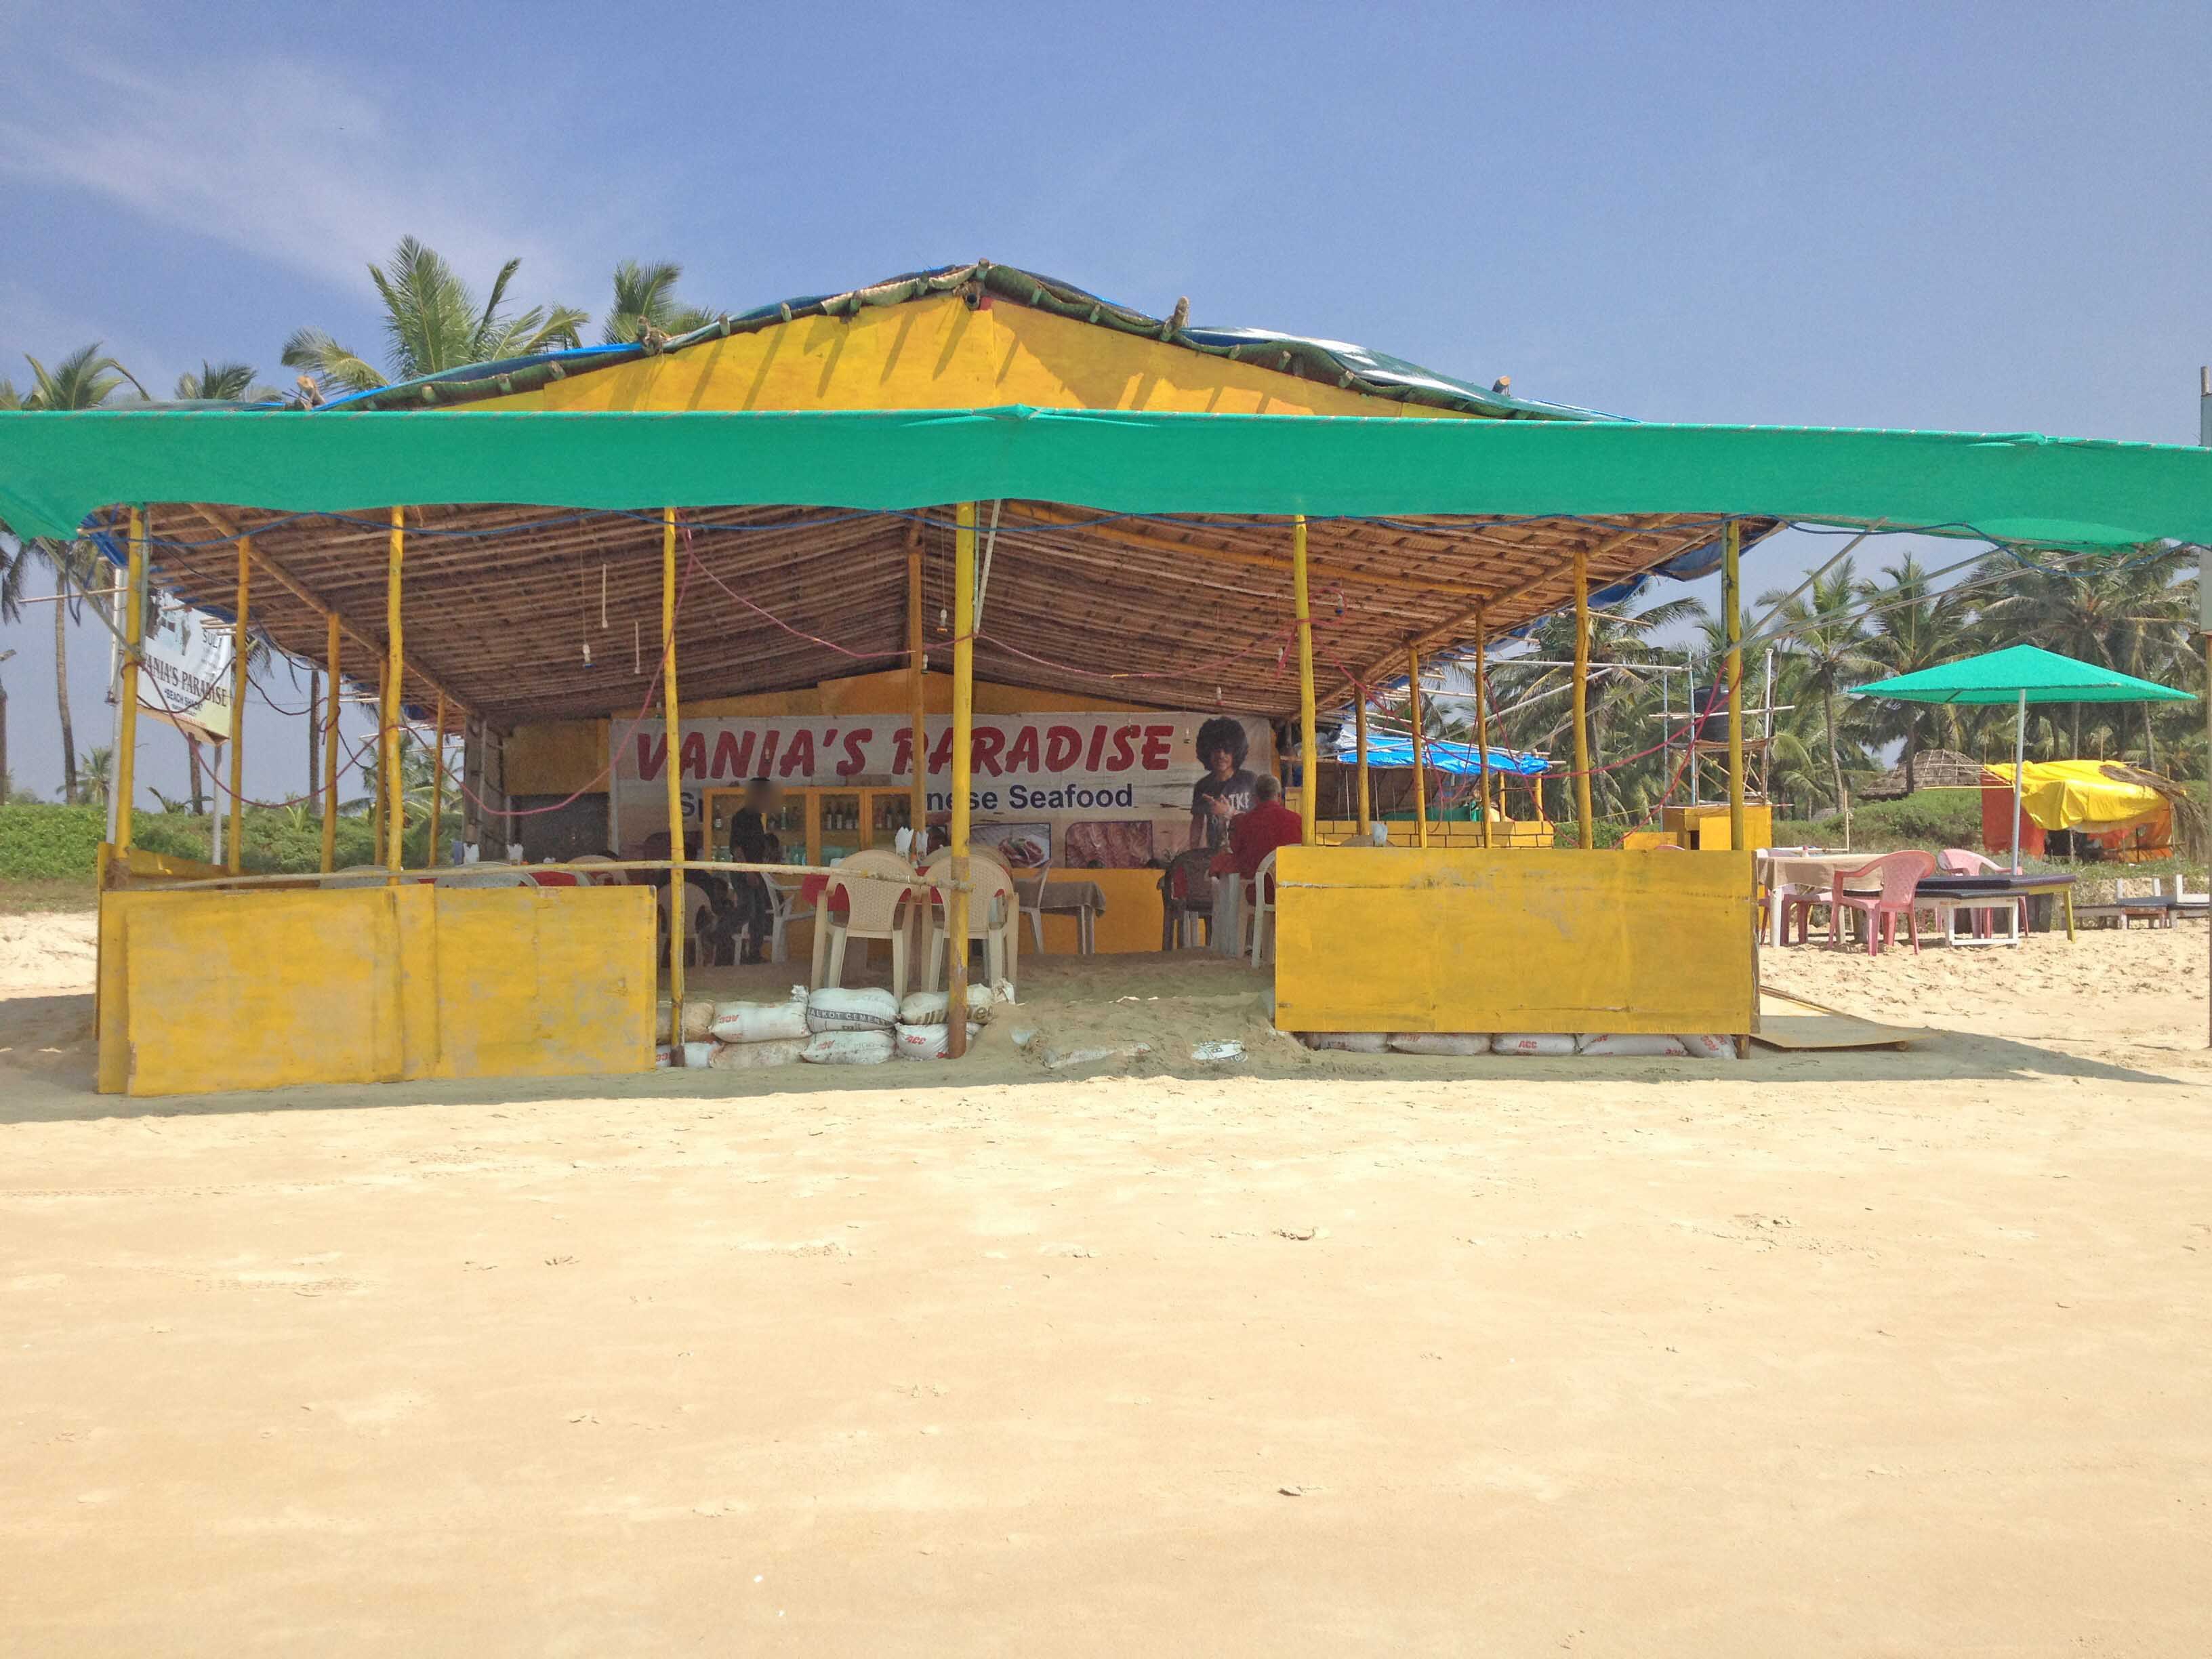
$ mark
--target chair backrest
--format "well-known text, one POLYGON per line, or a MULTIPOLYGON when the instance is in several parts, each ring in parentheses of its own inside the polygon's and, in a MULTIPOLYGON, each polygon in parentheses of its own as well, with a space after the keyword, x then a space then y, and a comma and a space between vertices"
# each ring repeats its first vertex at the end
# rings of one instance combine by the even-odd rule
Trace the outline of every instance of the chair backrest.
POLYGON ((1878 877, 1881 885, 1881 903, 1886 908, 1898 908, 1910 902, 1920 880, 1936 871, 1937 860, 1931 855, 1923 851, 1907 850, 1886 854, 1854 871, 1840 874, 1838 879, 1845 885, 1869 876, 1878 877))
MULTIPOLYGON (((713 913, 711 902, 706 890, 687 879, 683 884, 686 910, 688 937, 696 938, 702 932, 702 917, 711 921, 713 913)), ((659 908, 661 929, 664 933, 668 929, 671 896, 673 884, 662 886, 657 890, 656 901, 659 908)))
POLYGON ((590 884, 589 878, 570 870, 540 870, 531 872, 526 878, 538 887, 576 887, 590 884))
MULTIPOLYGON (((580 878, 586 885, 627 885, 627 874, 620 871, 609 871, 603 872, 580 872, 580 878)), ((611 864, 617 861, 606 854, 587 854, 576 856, 569 861, 573 866, 611 864)))
POLYGON ((844 929, 854 935, 888 937, 896 926, 917 874, 911 865, 895 853, 883 849, 867 849, 848 854, 840 861, 826 884, 822 904, 826 913, 833 894, 842 891, 846 895, 848 911, 844 929), (894 879, 854 879, 866 877, 884 877, 894 879))
POLYGON ((1999 871, 2003 867, 1995 860, 1972 850, 1949 848, 1937 855, 1937 865, 1944 872, 1960 875, 1974 875, 1987 871, 1999 871))
POLYGON ((1180 853, 1172 860, 1161 877, 1160 890, 1169 903, 1184 908, 1206 908, 1211 907, 1212 892, 1210 865, 1213 854, 1201 848, 1180 853))
MULTIPOLYGON (((969 857, 970 902, 969 911, 969 937, 980 938, 1004 925, 1007 916, 1018 911, 1020 902, 1011 871, 997 858, 985 856, 981 849, 974 849, 969 857)), ((937 903, 943 908, 945 898, 943 884, 950 879, 954 856, 949 849, 939 849, 925 863, 920 874, 937 889, 937 903)))

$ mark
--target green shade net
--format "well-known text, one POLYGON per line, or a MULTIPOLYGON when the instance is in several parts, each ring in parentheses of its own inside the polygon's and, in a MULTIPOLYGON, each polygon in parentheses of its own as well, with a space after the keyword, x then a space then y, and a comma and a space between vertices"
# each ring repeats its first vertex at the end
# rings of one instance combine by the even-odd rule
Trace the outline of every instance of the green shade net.
POLYGON ((1854 696, 1936 704, 2016 705, 2024 695, 2028 703, 2100 703, 2195 701, 2192 694, 2027 645, 2019 645, 1856 688, 1854 696))
POLYGON ((132 501, 194 501, 295 512, 359 511, 398 504, 511 502, 598 510, 778 504, 890 511, 995 497, 1054 501, 1109 512, 1345 516, 1437 514, 1619 517, 1663 514, 1761 516, 1942 530, 2050 547, 2114 548, 2166 538, 2212 542, 2212 450, 2019 435, 1387 417, 1323 417, 1048 410, 1008 408, 927 411, 601 413, 128 410, 0 414, 0 515, 18 535, 69 535, 95 509, 132 501))

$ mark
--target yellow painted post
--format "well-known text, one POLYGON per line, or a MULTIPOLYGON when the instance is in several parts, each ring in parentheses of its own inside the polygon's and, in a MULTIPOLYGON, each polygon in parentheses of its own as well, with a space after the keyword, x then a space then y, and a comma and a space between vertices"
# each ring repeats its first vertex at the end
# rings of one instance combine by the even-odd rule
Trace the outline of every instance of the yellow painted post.
POLYGON ((951 775, 950 784, 953 890, 947 894, 949 965, 948 977, 947 1054, 955 1059, 965 1054, 969 912, 969 834, 973 718, 973 647, 976 548, 975 503, 963 501, 956 509, 951 775))
POLYGON ((326 875, 335 868, 335 842, 338 793, 338 767, 341 643, 340 625, 336 612, 329 613, 326 621, 326 652, 327 691, 324 717, 324 769, 321 824, 320 870, 326 875))
POLYGON ((680 711, 677 673, 677 523, 675 508, 667 506, 663 511, 663 679, 666 795, 672 866, 668 874, 671 1007, 670 1042, 675 1061, 680 1065, 684 1050, 684 953, 688 919, 684 881, 685 853, 680 775, 680 711))
POLYGON ((402 611, 403 568, 404 551, 404 510, 396 505, 390 509, 386 592, 386 659, 385 665, 380 763, 385 811, 385 859, 388 883, 396 886, 403 863, 404 815, 400 758, 401 710, 404 696, 404 641, 402 611))
POLYGON ((123 661, 118 714, 118 751, 113 763, 116 805, 114 845, 118 853, 127 852, 132 843, 132 807, 135 796, 135 762, 147 566, 148 514, 143 507, 133 507, 130 513, 127 572, 124 600, 123 661))
POLYGON ((432 751, 431 795, 427 842, 426 867, 434 870, 438 865, 443 778, 443 740, 446 719, 446 696, 441 690, 435 698, 432 751))
POLYGON ((1312 633, 1308 579, 1308 534, 1306 516, 1298 514, 1293 520, 1292 557, 1293 592, 1300 674, 1301 758, 1300 812, 1304 845, 1316 844, 1319 782, 1319 761, 1312 633))
POLYGON ((226 867, 234 874, 242 872, 243 726, 247 684, 247 635, 250 601, 251 538, 238 538, 237 589, 234 635, 228 781, 228 825, 226 867))
POLYGON ((926 657, 923 633, 922 558, 918 525, 910 527, 908 552, 908 639, 910 668, 911 739, 914 760, 909 811, 914 838, 912 854, 918 865, 927 852, 927 812, 926 657))
POLYGON ((1481 802, 1481 843, 1486 850, 1493 845, 1492 825, 1493 812, 1487 714, 1486 660, 1486 622, 1483 610, 1478 607, 1475 623, 1475 671, 1476 727, 1481 802))
POLYGON ((1409 714, 1416 812, 1416 845, 1425 848, 1429 844, 1425 768, 1425 750, 1423 727, 1424 714, 1420 688, 1421 664, 1418 647, 1407 647, 1407 668, 1409 682, 1409 714))
POLYGON ((1573 559, 1574 604, 1576 622, 1572 696, 1577 806, 1580 846, 1587 851, 1595 846, 1587 713, 1587 687, 1590 643, 1586 553, 1577 546, 1573 559))
POLYGON ((1724 530, 1723 604, 1726 644, 1727 732, 1729 749, 1729 801, 1731 849, 1741 851, 1745 848, 1745 774, 1741 700, 1742 681, 1742 612, 1740 587, 1740 526, 1731 519, 1724 530))
POLYGON ((1371 828, 1370 788, 1368 765, 1368 718, 1365 687, 1355 684, 1355 738, 1357 785, 1357 823, 1361 836, 1367 836, 1371 828))

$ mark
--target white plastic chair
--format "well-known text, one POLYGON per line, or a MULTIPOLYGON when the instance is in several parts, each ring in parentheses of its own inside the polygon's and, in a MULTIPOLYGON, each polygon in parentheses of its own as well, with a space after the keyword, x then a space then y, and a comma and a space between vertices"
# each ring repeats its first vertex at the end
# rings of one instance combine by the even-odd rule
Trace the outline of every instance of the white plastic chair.
MULTIPOLYGON (((621 871, 593 872, 578 871, 579 879, 584 885, 627 885, 627 873, 621 871)), ((578 855, 568 861, 573 866, 584 866, 612 864, 617 861, 605 854, 587 854, 578 855)))
POLYGON ((1043 914, 1042 907, 1044 884, 1050 879, 1050 865, 1048 860, 1033 872, 1037 896, 1035 902, 1023 902, 1020 905, 1020 913, 1030 922, 1036 951, 1041 956, 1044 951, 1043 914))
MULTIPOLYGON (((698 945, 706 931, 712 926, 714 913, 707 890, 690 880, 684 882, 686 921, 684 961, 687 966, 696 965, 698 945)), ((661 886, 655 896, 659 918, 657 959, 665 961, 670 928, 670 903, 672 884, 661 886)))
POLYGON ((388 884, 388 872, 383 866, 371 864, 341 867, 322 881, 321 885, 326 889, 355 889, 380 886, 388 884))
POLYGON ((842 984, 848 941, 854 938, 887 939, 892 953, 892 995, 902 1000, 907 992, 908 917, 916 872, 906 860, 888 850, 864 849, 844 856, 828 879, 817 908, 811 984, 815 988, 842 984), (833 910, 832 900, 842 891, 848 906, 842 916, 833 910), (894 879, 854 879, 863 877, 887 877, 894 879))
POLYGON ((817 918, 816 910, 799 908, 799 889, 786 886, 772 877, 763 879, 770 901, 769 961, 781 964, 788 959, 788 931, 793 923, 817 918))
POLYGON ((953 856, 948 848, 933 855, 924 866, 921 877, 937 890, 930 911, 924 990, 939 989, 950 948, 967 949, 969 943, 980 939, 985 943, 986 969, 990 984, 1004 981, 1018 986, 1021 904, 1010 872, 996 859, 970 854, 967 941, 950 942, 947 911, 951 896, 941 884, 951 879, 953 856))
MULTIPOLYGON (((1261 860, 1249 885, 1248 912, 1249 918, 1249 951, 1251 964, 1255 968, 1261 965, 1263 951, 1267 947, 1276 907, 1272 890, 1277 854, 1272 849, 1261 860)), ((1231 880, 1242 879, 1231 875, 1231 880)))

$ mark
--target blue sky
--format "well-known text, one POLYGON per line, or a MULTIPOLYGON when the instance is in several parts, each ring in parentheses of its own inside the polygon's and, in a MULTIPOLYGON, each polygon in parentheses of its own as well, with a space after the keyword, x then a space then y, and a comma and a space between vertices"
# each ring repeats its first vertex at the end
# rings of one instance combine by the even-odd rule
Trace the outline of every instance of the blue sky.
MULTIPOLYGON (((411 233, 482 281, 519 255, 518 295, 600 308, 619 258, 677 258, 695 301, 729 308, 976 256, 1030 266, 1154 311, 1188 294, 1194 322, 1259 325, 1359 341, 1475 380, 1510 374, 1516 392, 1656 419, 2015 429, 2193 442, 2197 364, 2211 357, 2212 33, 2203 5, 1043 7, 664 8, 612 15, 601 6, 58 5, 0 11, 11 93, 0 112, 0 374, 99 338, 157 391, 204 357, 246 359, 276 379, 282 338, 307 322, 380 353, 364 267, 411 233)), ((48 617, 0 627, 15 775, 49 795, 59 781, 48 617)), ((106 741, 104 636, 84 628, 71 644, 80 745, 106 741)), ((252 757, 249 788, 291 793, 302 781, 302 741, 289 733, 252 757)), ((181 744, 154 740, 142 765, 161 788, 181 787, 181 744)), ((1753 567, 1753 588, 1793 578, 1804 554, 1779 545, 1753 567)))

